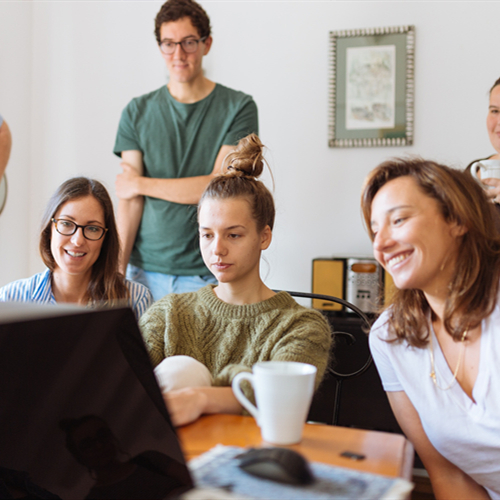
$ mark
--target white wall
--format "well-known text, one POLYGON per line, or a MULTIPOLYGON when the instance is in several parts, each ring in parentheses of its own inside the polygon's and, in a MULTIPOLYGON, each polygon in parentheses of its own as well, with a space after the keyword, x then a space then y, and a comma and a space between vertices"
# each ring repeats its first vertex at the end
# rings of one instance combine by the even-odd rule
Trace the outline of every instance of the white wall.
POLYGON ((12 4, 0 3, 0 113, 8 123, 13 135, 13 147, 7 173, 9 193, 7 203, 0 217, 0 285, 25 276, 28 271, 28 262, 30 250, 29 237, 33 230, 32 223, 33 219, 30 215, 31 203, 29 173, 31 160, 30 153, 31 91, 31 66, 32 60, 31 47, 32 35, 30 27, 32 23, 32 11, 30 2, 18 2, 12 4), (24 25, 25 29, 18 29, 24 25))
MULTIPOLYGON (((259 107, 262 140, 269 148, 268 158, 275 177, 278 214, 273 244, 266 254, 269 264, 268 283, 273 287, 302 290, 310 289, 312 258, 337 254, 370 254, 370 244, 361 222, 358 197, 366 172, 388 157, 410 153, 434 159, 462 168, 471 160, 492 153, 485 129, 488 89, 500 74, 496 53, 500 2, 341 2, 201 1, 212 19, 214 45, 204 64, 209 78, 253 95, 259 107), (334 30, 403 24, 416 25, 416 101, 414 146, 405 148, 330 149, 327 145, 328 102, 328 32, 334 30)), ((164 85, 167 75, 153 37, 153 20, 162 2, 28 2, 0 3, 0 111, 12 126, 15 144, 8 172, 11 190, 6 210, 0 217, 0 285, 43 269, 37 253, 38 223, 44 205, 61 180, 81 173, 101 179, 112 192, 119 161, 111 155, 120 112, 131 98, 164 85)))

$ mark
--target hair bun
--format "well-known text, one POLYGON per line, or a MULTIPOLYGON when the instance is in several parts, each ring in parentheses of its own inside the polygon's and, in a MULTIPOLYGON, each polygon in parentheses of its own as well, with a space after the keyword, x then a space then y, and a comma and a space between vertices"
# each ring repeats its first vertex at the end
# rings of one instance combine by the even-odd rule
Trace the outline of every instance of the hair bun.
POLYGON ((264 167, 264 163, 263 150, 264 146, 256 134, 250 134, 239 141, 236 150, 227 155, 225 162, 227 166, 227 175, 236 176, 245 176, 257 178, 262 174, 264 167))

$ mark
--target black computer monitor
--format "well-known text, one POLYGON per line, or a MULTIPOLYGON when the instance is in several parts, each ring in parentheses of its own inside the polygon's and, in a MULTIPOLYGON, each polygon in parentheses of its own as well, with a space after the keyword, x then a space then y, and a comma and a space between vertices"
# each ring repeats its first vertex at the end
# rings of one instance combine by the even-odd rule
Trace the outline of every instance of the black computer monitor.
POLYGON ((74 307, 56 307, 0 303, 0 499, 3 488, 18 494, 30 489, 51 495, 42 498, 163 498, 191 488, 192 481, 158 386, 133 313, 130 309, 87 310, 74 307))

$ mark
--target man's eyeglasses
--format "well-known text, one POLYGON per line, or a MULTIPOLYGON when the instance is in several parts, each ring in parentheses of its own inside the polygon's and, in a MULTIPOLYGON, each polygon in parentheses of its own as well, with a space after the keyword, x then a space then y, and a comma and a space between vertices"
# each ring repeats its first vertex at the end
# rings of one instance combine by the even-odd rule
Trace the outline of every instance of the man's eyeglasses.
POLYGON ((208 38, 206 36, 199 39, 189 38, 183 40, 179 42, 175 42, 167 40, 160 42, 160 48, 163 53, 167 55, 171 55, 175 52, 177 45, 180 45, 183 51, 187 53, 193 53, 197 51, 199 42, 203 42, 208 38))
POLYGON ((78 225, 71 221, 63 219, 58 219, 52 218, 51 220, 54 224, 58 233, 65 236, 71 236, 76 232, 78 228, 82 228, 83 235, 86 239, 94 241, 99 240, 104 236, 108 229, 95 225, 78 225))

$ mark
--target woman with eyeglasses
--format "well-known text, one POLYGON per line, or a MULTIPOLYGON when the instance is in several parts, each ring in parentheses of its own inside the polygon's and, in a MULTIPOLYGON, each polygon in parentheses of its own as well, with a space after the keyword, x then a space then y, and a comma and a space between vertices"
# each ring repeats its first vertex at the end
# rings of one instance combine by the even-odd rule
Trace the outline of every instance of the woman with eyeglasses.
POLYGON ((94 307, 120 303, 129 304, 138 319, 152 303, 152 295, 145 286, 125 279, 118 271, 119 242, 111 199, 105 187, 98 181, 82 177, 77 177, 64 182, 57 190, 49 202, 42 220, 39 248, 42 259, 47 267, 45 271, 29 278, 13 282, 0 289, 0 301, 36 302, 53 304, 58 303, 71 303, 94 307))

